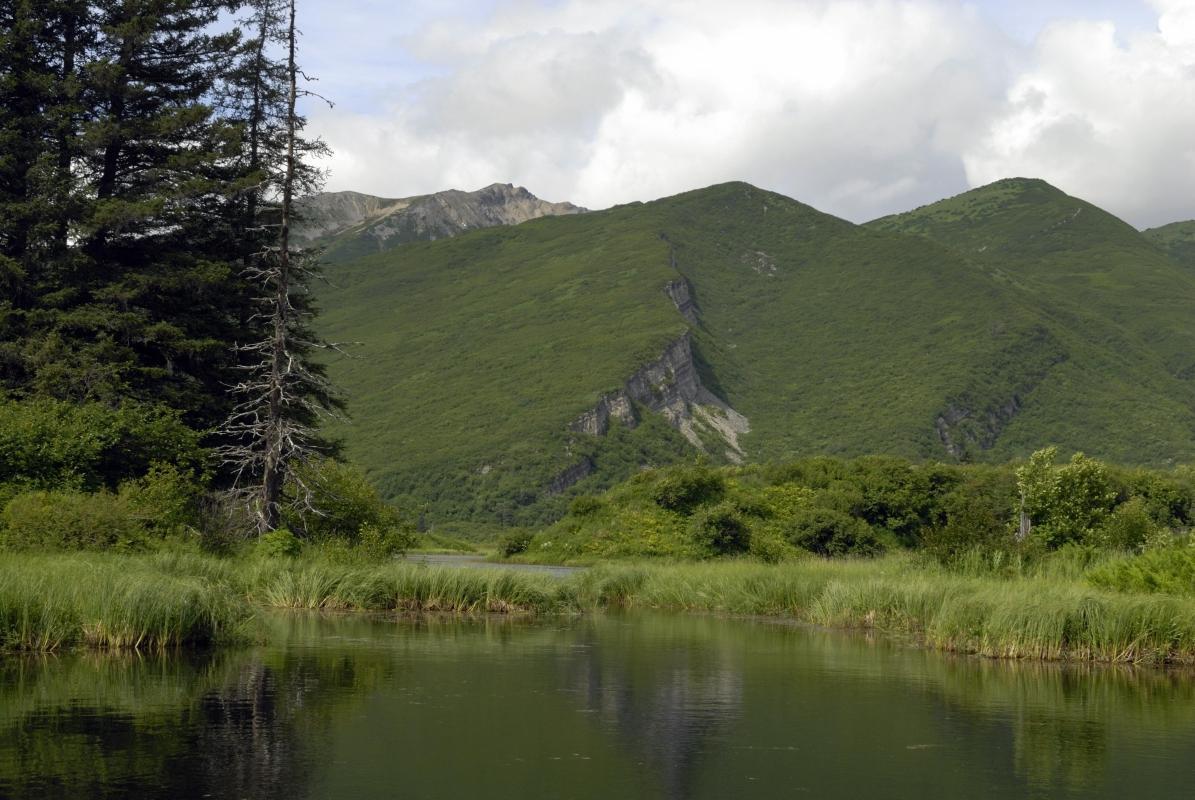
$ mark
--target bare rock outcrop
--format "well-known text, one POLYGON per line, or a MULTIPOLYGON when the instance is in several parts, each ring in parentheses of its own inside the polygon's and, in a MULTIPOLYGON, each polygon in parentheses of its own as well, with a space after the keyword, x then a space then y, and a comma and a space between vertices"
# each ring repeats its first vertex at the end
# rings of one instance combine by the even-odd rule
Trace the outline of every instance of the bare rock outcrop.
POLYGON ((358 236, 380 251, 405 242, 447 238, 471 229, 517 224, 540 217, 581 213, 586 210, 567 202, 553 203, 542 200, 524 188, 506 184, 496 183, 476 191, 449 190, 427 195, 396 199, 388 199, 352 192, 321 193, 299 200, 299 220, 292 235, 302 247, 331 237, 358 236))
POLYGON ((749 421, 702 385, 693 356, 691 336, 688 331, 668 344, 658 358, 644 365, 629 377, 621 389, 603 396, 593 407, 576 418, 570 426, 573 431, 598 436, 606 435, 613 418, 632 428, 639 424, 639 407, 661 415, 696 447, 704 451, 715 443, 725 448, 724 454, 731 461, 740 462, 746 455, 738 441, 740 435, 749 431, 749 421))

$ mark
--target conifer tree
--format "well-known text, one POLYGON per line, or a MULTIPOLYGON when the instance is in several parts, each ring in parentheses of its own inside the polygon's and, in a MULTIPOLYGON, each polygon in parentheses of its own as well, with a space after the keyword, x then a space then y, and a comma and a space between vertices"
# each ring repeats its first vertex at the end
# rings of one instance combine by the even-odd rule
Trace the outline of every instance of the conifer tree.
POLYGON ((306 159, 323 151, 323 143, 303 138, 305 120, 298 112, 300 69, 296 61, 295 0, 253 0, 255 35, 249 41, 241 75, 247 146, 244 156, 248 173, 259 177, 245 192, 244 219, 248 231, 273 231, 277 238, 247 255, 243 275, 259 290, 257 319, 263 324, 262 337, 237 348, 245 360, 245 377, 233 390, 240 401, 221 430, 232 443, 222 448, 225 461, 236 473, 237 492, 248 501, 259 534, 278 528, 284 504, 312 512, 311 490, 296 467, 331 449, 318 432, 319 420, 343 408, 321 365, 313 359, 314 352, 331 346, 315 337, 309 324, 314 313, 309 284, 318 277, 318 254, 294 249, 290 239, 297 195, 318 187, 321 176, 306 159), (281 70, 268 59, 269 44, 284 41, 285 61, 281 70))
POLYGON ((211 105, 238 33, 212 33, 225 2, 214 0, 6 0, 3 9, 15 25, 4 41, 6 116, 0 123, 0 135, 20 146, 3 170, 5 219, 13 222, 3 236, 5 281, 14 282, 2 313, 5 336, 0 377, 11 394, 85 401, 160 403, 183 410, 192 425, 210 427, 226 413, 225 389, 235 362, 226 345, 238 332, 234 298, 244 293, 231 252, 226 198, 236 181, 237 126, 215 114, 211 105))

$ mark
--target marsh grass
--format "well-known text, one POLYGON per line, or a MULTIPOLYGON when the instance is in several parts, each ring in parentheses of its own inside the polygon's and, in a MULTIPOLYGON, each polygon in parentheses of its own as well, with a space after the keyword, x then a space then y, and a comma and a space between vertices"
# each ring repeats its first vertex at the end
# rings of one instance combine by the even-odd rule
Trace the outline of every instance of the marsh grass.
POLYGON ((1157 664, 1195 662, 1195 598, 1111 591, 1077 579, 1042 574, 1008 578, 953 573, 904 555, 874 560, 804 560, 775 565, 745 561, 656 565, 607 563, 563 579, 547 574, 402 563, 346 564, 316 558, 224 559, 192 552, 161 552, 136 557, 69 554, 8 556, 0 566, 0 648, 51 651, 74 646, 145 649, 218 643, 245 637, 255 607, 385 612, 502 613, 582 613, 613 609, 655 609, 785 617, 827 627, 867 628, 908 636, 937 649, 1001 658, 1157 664))
POLYGON ((79 645, 97 648, 148 650, 217 644, 242 638, 252 609, 224 585, 194 574, 171 574, 158 569, 150 560, 133 557, 90 555, 8 555, 0 563, 0 649, 52 651, 79 645))
POLYGON ((597 568, 582 579, 583 596, 595 605, 661 608, 736 614, 785 616, 827 627, 868 628, 909 635, 934 648, 997 658, 1095 661, 1144 664, 1195 663, 1195 601, 1183 598, 1110 592, 1079 582, 1040 577, 1006 579, 960 576, 929 568, 909 558, 894 557, 877 561, 838 561, 810 560, 774 566, 746 563, 683 565, 656 567, 597 568))
POLYGON ((543 612, 574 610, 574 605, 568 602, 568 585, 547 575, 527 575, 510 571, 471 569, 405 564, 389 564, 365 568, 348 568, 328 562, 296 562, 257 566, 246 580, 249 596, 254 600, 268 606, 284 608, 378 611, 419 611, 465 613, 543 612))

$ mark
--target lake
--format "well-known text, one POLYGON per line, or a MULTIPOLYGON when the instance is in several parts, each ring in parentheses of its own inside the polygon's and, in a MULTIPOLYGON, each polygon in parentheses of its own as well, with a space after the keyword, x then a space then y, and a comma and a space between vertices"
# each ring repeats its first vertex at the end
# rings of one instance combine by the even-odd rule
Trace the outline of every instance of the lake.
POLYGON ((280 615, 268 618, 269 645, 182 656, 77 654, 0 659, 0 797, 287 798, 868 798, 1189 798, 1195 790, 1195 678, 1187 672, 995 662, 930 652, 887 639, 758 620, 639 613, 539 620, 280 615))

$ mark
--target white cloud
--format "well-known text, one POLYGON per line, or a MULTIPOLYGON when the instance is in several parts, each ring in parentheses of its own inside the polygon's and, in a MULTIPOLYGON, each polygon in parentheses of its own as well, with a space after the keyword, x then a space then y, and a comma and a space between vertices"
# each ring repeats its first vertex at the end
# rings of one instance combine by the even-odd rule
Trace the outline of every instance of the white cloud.
POLYGON ((1031 50, 1007 36, 974 6, 948 0, 659 0, 501 0, 481 13, 433 16, 402 36, 405 57, 429 66, 417 80, 397 79, 368 113, 316 112, 312 124, 336 150, 331 186, 395 196, 512 180, 553 201, 565 199, 592 207, 662 196, 724 180, 743 179, 856 220, 914 206, 1005 175, 1031 173, 1141 222, 1195 213, 1189 190, 1195 165, 1179 166, 1195 139, 1191 50, 1195 42, 1191 0, 1158 0, 1160 33, 1134 35, 1120 45, 1110 24, 1059 22, 1046 29, 1031 50))
POLYGON ((991 123, 988 134, 963 153, 969 181, 976 185, 1010 175, 1037 176, 1141 225, 1155 225, 1195 214, 1195 2, 1154 2, 1160 13, 1159 32, 1134 34, 1122 46, 1109 23, 1061 22, 1049 26, 1037 39, 1032 66, 1012 84, 1004 110, 991 123))

